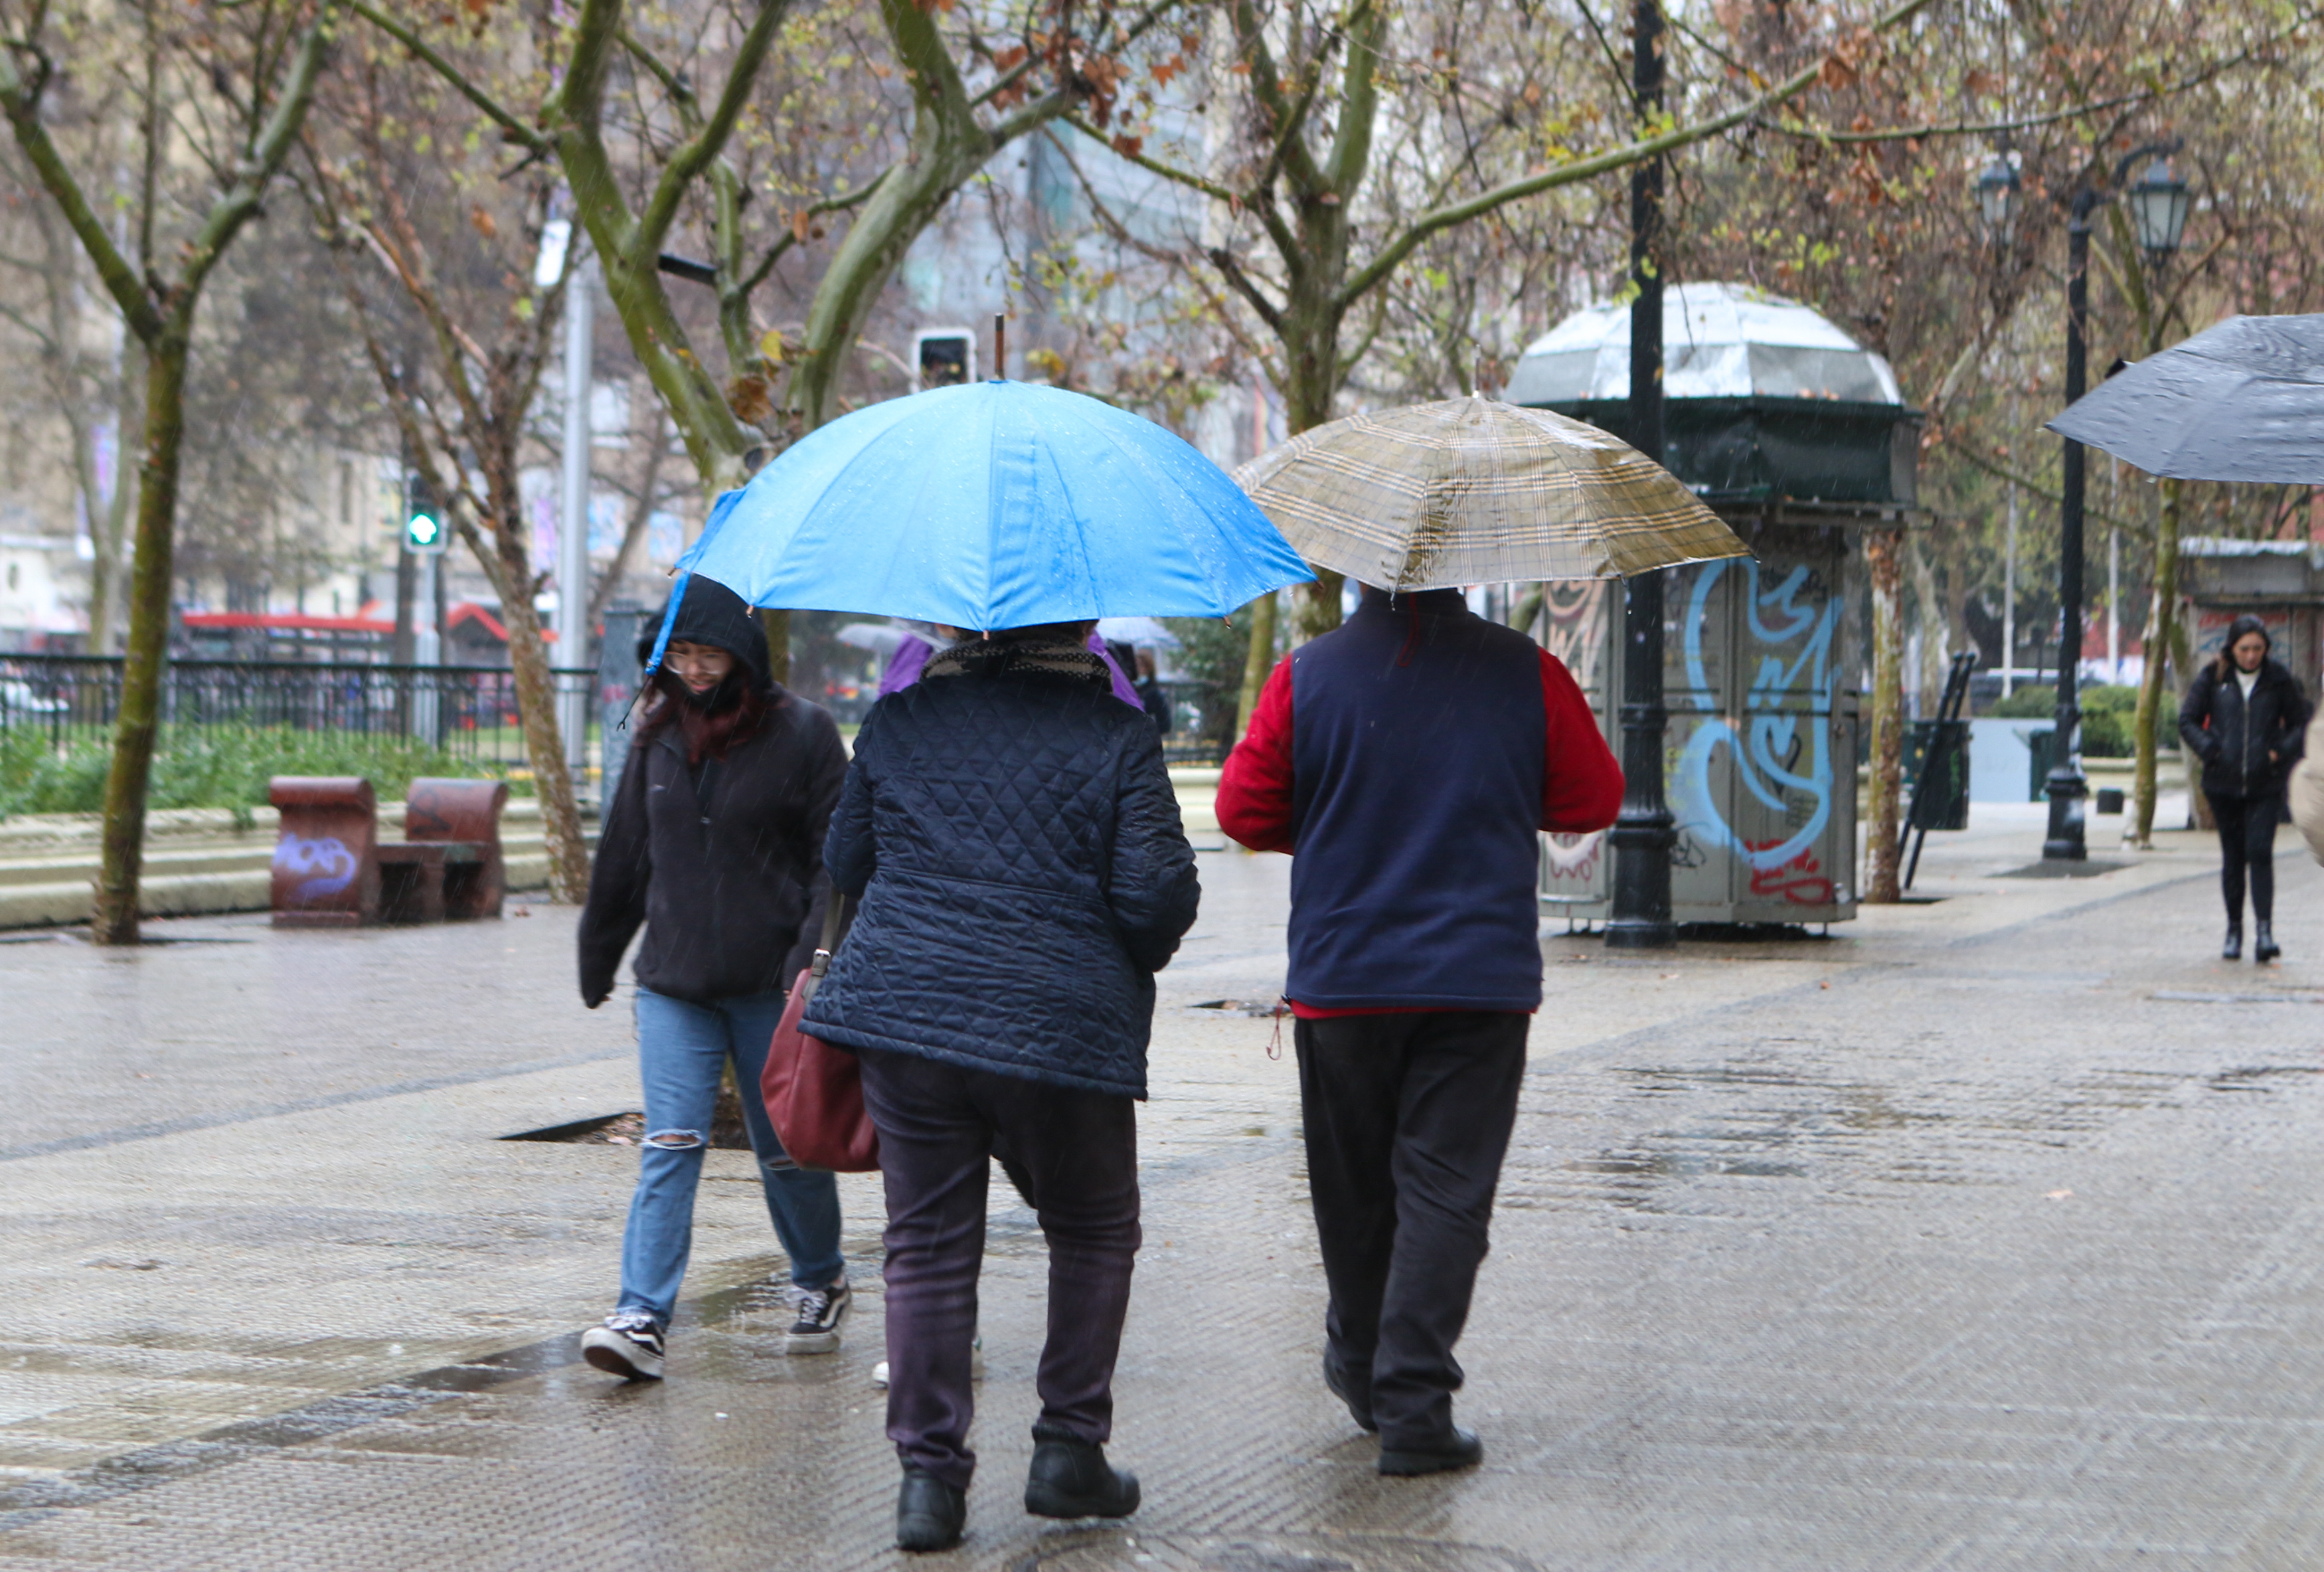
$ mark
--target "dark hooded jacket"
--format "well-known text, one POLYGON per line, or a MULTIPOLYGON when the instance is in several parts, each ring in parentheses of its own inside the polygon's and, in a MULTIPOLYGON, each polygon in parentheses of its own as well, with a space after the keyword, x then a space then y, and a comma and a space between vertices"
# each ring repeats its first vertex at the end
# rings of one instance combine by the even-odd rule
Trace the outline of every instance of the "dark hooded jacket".
MULTIPOLYGON (((727 587, 699 577, 689 579, 671 638, 725 649, 741 663, 727 682, 754 684, 767 699, 768 712, 759 729, 731 743, 724 754, 690 765, 684 729, 675 723, 641 730, 604 823, 579 930, 580 985, 592 1008, 610 994, 622 956, 641 922, 647 929, 632 969, 640 986, 698 1003, 787 988, 812 953, 828 887, 821 859, 824 837, 846 767, 845 753, 830 714, 770 681, 763 636, 748 606, 727 587)), ((656 689, 653 704, 683 702, 656 689)), ((713 703, 734 701, 723 690, 713 703)))
MULTIPOLYGON (((2203 761, 2201 789, 2209 795, 2234 798, 2263 798, 2280 792, 2293 763, 2301 754, 2310 709, 2296 679, 2272 656, 2263 661, 2247 700, 2234 675, 2221 677, 2217 661, 2206 663, 2188 689, 2180 715, 2180 731, 2185 744, 2203 761)), ((2240 618, 2229 633, 2229 648, 2246 624, 2240 618)))
POLYGON ((835 889, 862 898, 853 929, 807 1010, 806 1025, 816 1036, 842 1046, 896 1051, 1072 1087, 1143 1097, 1157 971, 1168 961, 1194 917, 1200 890, 1155 727, 1146 716, 1112 698, 1109 680, 1015 668, 1004 658, 978 673, 931 675, 875 704, 861 731, 825 852, 835 889))

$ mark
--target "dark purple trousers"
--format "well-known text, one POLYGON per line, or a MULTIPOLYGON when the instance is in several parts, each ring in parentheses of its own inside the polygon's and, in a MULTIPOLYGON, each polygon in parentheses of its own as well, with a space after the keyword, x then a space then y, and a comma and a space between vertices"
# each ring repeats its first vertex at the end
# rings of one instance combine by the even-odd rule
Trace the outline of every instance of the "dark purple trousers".
POLYGON ((1111 1437, 1111 1388, 1140 1233, 1133 1099, 1059 1087, 901 1053, 866 1050, 860 1053, 865 1105, 878 1132, 887 1205, 885 1299, 890 1377, 887 1432, 902 1457, 955 1487, 967 1488, 975 1463, 967 1438, 974 1407, 971 1372, 991 1162, 999 1146, 1025 1178, 1050 1252, 1047 1334, 1037 1376, 1042 1421, 1097 1445, 1111 1437))

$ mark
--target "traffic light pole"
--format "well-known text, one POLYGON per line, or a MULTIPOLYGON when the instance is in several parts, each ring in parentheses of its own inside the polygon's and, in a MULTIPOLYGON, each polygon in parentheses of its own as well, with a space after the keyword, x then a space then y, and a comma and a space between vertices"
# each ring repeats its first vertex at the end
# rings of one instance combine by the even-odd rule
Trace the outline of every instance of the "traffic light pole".
POLYGON ((396 574, 396 606, 392 651, 392 661, 398 666, 410 666, 414 661, 414 615, 418 571, 415 555, 402 540, 400 532, 396 574))

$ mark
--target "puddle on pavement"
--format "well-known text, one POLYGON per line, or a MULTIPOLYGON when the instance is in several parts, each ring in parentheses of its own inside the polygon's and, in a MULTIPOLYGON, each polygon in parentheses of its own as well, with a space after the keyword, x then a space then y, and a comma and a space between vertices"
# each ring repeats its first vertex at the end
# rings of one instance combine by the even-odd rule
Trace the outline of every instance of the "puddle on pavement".
POLYGON ((2306 1066, 2257 1066, 2240 1068, 2215 1073, 2204 1078, 2210 1090, 2220 1092, 2271 1092, 2274 1088, 2265 1083, 2269 1077, 2313 1076, 2324 1072, 2324 1068, 2306 1066))
MULTIPOLYGON (((641 1111, 622 1111, 499 1136, 500 1141, 607 1145, 636 1149, 643 1143, 646 1124, 641 1111)), ((752 1151, 739 1102, 734 1100, 731 1086, 723 1092, 714 1118, 709 1144, 712 1150, 752 1151)))
POLYGON ((2098 1067, 2051 1086, 1990 1089, 1996 1096, 1963 1098, 1959 1083, 1895 1088, 1818 1076, 1756 1057, 1785 1039, 1764 1039, 1729 1062, 1676 1066, 1633 1065, 1608 1069, 1616 1094, 1591 1113, 1629 1132, 1618 1143, 1521 1140, 1504 1180, 1499 1204, 1514 1208, 1605 1205, 1646 1214, 1772 1205, 1774 1191, 1716 1188, 1719 1179, 1821 1179, 1819 1192, 1865 1198, 1867 1188, 2009 1183, 2009 1161, 1996 1160, 2011 1148, 2063 1150, 2128 1116, 2189 1105, 2204 1092, 2265 1096, 2318 1084, 2324 1064, 2260 1063, 2209 1072, 2098 1067), (1672 1105, 1681 1118, 1657 1130, 1638 1114, 1644 1105, 1672 1105))
POLYGON ((1272 1017, 1282 1007, 1278 1000, 1254 1001, 1233 999, 1221 999, 1195 1003, 1186 1008, 1224 1014, 1237 1014, 1256 1018, 1272 1017))
MULTIPOLYGON (((222 936, 142 936, 132 945, 100 947, 110 950, 133 948, 156 948, 186 945, 248 945, 255 942, 254 939, 222 936)), ((82 929, 52 929, 0 935, 0 945, 19 944, 60 943, 97 948, 82 929)))
POLYGON ((1512 1554, 1483 1547, 1419 1539, 1370 1534, 1292 1535, 1244 1539, 1151 1535, 1130 1530, 1057 1530, 1045 1534, 1031 1554, 1011 1564, 1011 1572, 1534 1572, 1534 1563, 1512 1554))
POLYGON ((2210 992, 2175 990, 2157 990, 2147 996, 2156 1002, 2218 1005, 2310 1004, 2324 1003, 2324 989, 2304 989, 2286 992, 2259 993, 2210 992))
POLYGON ((1680 1151, 1605 1152, 1595 1158, 1577 1160, 1566 1165, 1571 1170, 1617 1177, 1638 1178, 1688 1179, 1708 1175, 1770 1178, 1804 1178, 1808 1170, 1798 1165, 1756 1159, 1725 1158, 1680 1151))

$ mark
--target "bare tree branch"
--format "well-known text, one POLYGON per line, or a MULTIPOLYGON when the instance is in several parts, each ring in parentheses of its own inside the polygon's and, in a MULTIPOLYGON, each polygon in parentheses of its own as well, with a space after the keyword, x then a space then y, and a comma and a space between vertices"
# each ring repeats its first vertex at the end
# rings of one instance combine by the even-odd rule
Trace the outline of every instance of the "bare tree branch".
POLYGON ((553 145, 550 138, 503 106, 447 59, 423 41, 416 31, 387 15, 366 0, 346 0, 351 12, 395 39, 501 128, 510 139, 538 153, 549 152, 553 145))
MULTIPOLYGON (((1336 302, 1342 310, 1376 286, 1428 237, 1513 202, 1553 189, 1596 178, 1713 137, 1805 92, 1820 79, 1826 61, 1819 60, 1742 106, 1690 125, 1681 126, 1508 182, 1471 198, 1425 211, 1342 287, 1336 302)), ((1928 8, 1935 0, 1904 0, 1872 24, 1867 32, 1873 35, 1894 30, 1928 8)))

